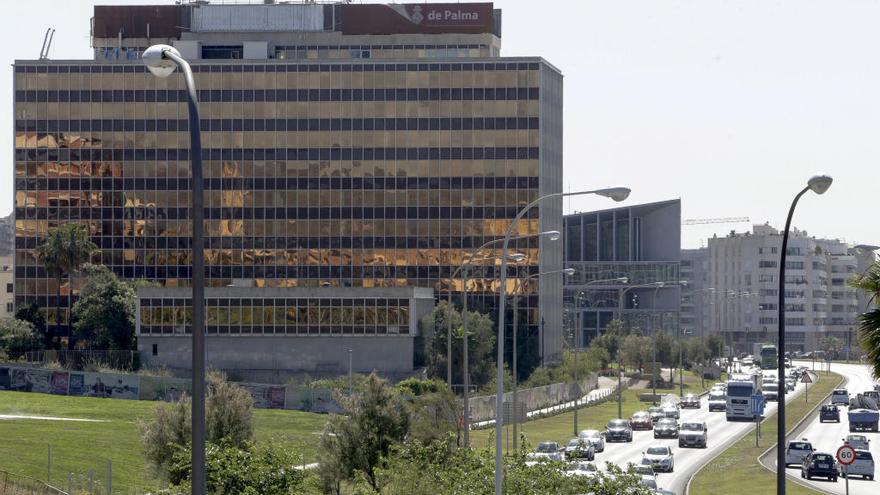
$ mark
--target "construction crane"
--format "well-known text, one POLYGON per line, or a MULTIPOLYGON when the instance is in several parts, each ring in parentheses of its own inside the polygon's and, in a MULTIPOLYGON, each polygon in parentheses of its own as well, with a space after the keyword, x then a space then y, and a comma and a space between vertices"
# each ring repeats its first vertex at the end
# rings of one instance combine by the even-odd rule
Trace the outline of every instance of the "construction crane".
POLYGON ((690 219, 686 219, 682 221, 682 225, 697 225, 708 224, 731 223, 747 223, 750 221, 749 217, 722 217, 718 218, 706 218, 690 219))

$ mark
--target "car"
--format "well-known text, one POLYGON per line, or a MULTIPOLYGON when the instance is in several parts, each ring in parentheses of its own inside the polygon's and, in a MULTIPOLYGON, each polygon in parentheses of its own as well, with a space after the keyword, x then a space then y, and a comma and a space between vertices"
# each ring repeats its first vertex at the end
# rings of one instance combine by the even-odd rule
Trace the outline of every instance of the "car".
POLYGON ((854 449, 859 450, 870 450, 870 441, 865 435, 849 434, 843 441, 854 449))
POLYGON ((835 422, 840 423, 840 414, 839 410, 837 406, 832 404, 826 404, 821 407, 820 412, 819 418, 820 422, 835 422))
POLYGON ((641 464, 650 465, 656 471, 664 471, 670 473, 674 471, 674 455, 670 447, 666 445, 658 445, 660 444, 651 446, 645 451, 644 450, 641 464))
POLYGON ((538 444, 534 452, 527 454, 527 458, 532 461, 543 461, 547 460, 560 461, 564 460, 565 449, 560 446, 557 442, 545 441, 538 444))
POLYGON ((860 476, 867 480, 873 480, 875 468, 873 458, 871 452, 864 450, 856 450, 854 462, 847 466, 839 465, 839 471, 840 475, 845 477, 860 476))
POLYGON ((647 477, 642 477, 640 480, 640 484, 648 488, 652 493, 656 493, 658 486, 655 478, 647 477))
POLYGON ((779 385, 775 383, 764 383, 762 393, 765 401, 779 401, 779 385))
POLYGON ((621 419, 611 419, 606 426, 605 437, 606 441, 610 442, 617 441, 630 442, 632 441, 633 433, 631 424, 629 420, 621 419))
POLYGON ((590 478, 595 477, 598 473, 598 469, 595 464, 588 462, 572 462, 567 465, 564 472, 565 476, 580 476, 590 478))
POLYGON ((786 379, 785 382, 786 390, 789 391, 794 391, 796 387, 796 383, 794 380, 790 379, 786 379))
POLYGON ((681 424, 678 436, 678 443, 679 447, 694 446, 703 448, 707 448, 708 437, 707 426, 705 422, 686 422, 681 424))
POLYGON ((656 474, 652 466, 648 464, 643 464, 635 465, 630 463, 629 465, 633 473, 634 473, 643 477, 649 477, 656 478, 656 474))
POLYGON ((801 478, 811 479, 815 476, 821 477, 825 477, 830 481, 837 482, 838 476, 838 467, 834 458, 831 454, 819 452, 812 452, 803 458, 801 465, 801 478))
POLYGON ((679 434, 679 426, 677 421, 672 418, 665 418, 658 421, 654 426, 654 438, 678 438, 679 434))
POLYGON ((701 405, 699 397, 693 394, 687 394, 681 399, 680 406, 682 409, 687 408, 695 409, 699 409, 701 405))
POLYGON ((725 412, 727 406, 726 401, 726 397, 725 392, 710 392, 708 400, 708 409, 710 412, 714 411, 718 411, 725 412))
POLYGON ((663 413, 666 418, 671 418, 680 419, 680 410, 677 404, 670 404, 672 403, 662 406, 663 413))
POLYGON ((594 460, 595 456, 595 449, 593 445, 585 439, 579 438, 573 438, 568 443, 564 449, 565 451, 565 456, 570 460, 586 459, 590 461, 594 460))
POLYGON ((790 441, 785 452, 785 467, 789 467, 791 465, 801 465, 805 456, 812 453, 814 450, 811 443, 805 439, 800 440, 802 441, 790 441))
POLYGON ((594 448, 594 452, 604 452, 605 448, 605 441, 604 434, 597 430, 582 430, 578 435, 579 438, 587 440, 594 448))
POLYGON ((850 398, 847 389, 842 388, 833 390, 831 396, 831 404, 840 404, 849 405, 850 398))
POLYGON ((640 429, 648 430, 652 429, 653 425, 653 421, 651 415, 646 411, 638 411, 631 416, 631 422, 633 430, 640 429))
POLYGON ((648 411, 653 423, 655 423, 659 420, 665 417, 665 414, 661 406, 653 406, 655 407, 650 407, 648 411))

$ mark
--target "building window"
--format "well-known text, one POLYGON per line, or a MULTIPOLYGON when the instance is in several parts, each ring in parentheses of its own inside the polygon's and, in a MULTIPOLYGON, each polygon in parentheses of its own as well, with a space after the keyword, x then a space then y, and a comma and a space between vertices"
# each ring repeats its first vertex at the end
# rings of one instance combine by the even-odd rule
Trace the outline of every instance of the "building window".
POLYGON ((12 313, 14 310, 14 305, 12 302, 8 302, 6 305, 6 309, 7 313, 12 313))
POLYGON ((154 344, 156 343, 152 344, 152 356, 157 356, 158 354, 158 344, 154 344))
POLYGON ((9 293, 13 293, 13 283, 7 283, 6 286, 6 292, 9 293))

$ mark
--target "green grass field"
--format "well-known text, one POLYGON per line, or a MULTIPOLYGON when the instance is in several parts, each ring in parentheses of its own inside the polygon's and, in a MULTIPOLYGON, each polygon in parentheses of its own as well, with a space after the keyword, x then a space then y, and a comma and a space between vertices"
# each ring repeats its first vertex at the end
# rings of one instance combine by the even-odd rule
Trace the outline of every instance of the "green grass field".
MULTIPOLYGON (((157 486, 159 482, 147 467, 142 452, 136 420, 149 417, 157 402, 118 400, 1 391, 0 396, 0 414, 32 415, 102 420, 107 422, 97 423, 19 419, 0 419, 0 469, 45 480, 47 476, 48 445, 52 451, 52 482, 66 487, 67 473, 71 472, 85 478, 92 469, 103 487, 106 481, 108 460, 112 462, 114 493, 143 493, 143 489, 157 486)), ((281 442, 302 453, 304 462, 312 462, 319 435, 328 416, 295 411, 256 409, 254 415, 257 441, 273 440, 281 442)))
MULTIPOLYGON (((761 427, 761 438, 758 449, 754 444, 754 430, 747 434, 702 469, 693 479, 690 491, 693 495, 724 493, 748 493, 752 494, 771 493, 775 490, 775 473, 767 470, 757 462, 758 456, 775 443, 777 428, 776 413, 763 420, 761 427)), ((808 394, 808 402, 803 400, 802 395, 786 404, 786 429, 790 430, 814 407, 842 382, 842 377, 836 373, 817 372, 819 378, 815 384, 811 385, 808 394)), ((818 493, 788 480, 786 484, 786 493, 801 495, 818 493)))
MULTIPOLYGON (((529 421, 520 425, 520 429, 525 436, 527 442, 533 446, 542 441, 556 441, 560 443, 565 443, 574 436, 573 411, 557 415, 529 421)), ((602 430, 610 419, 617 418, 618 405, 616 393, 607 401, 597 405, 579 408, 578 413, 578 430, 595 429, 602 430)), ((646 410, 651 406, 651 402, 643 402, 639 401, 639 395, 652 392, 650 388, 624 391, 622 395, 622 416, 629 419, 633 413, 639 410, 646 410)), ((471 444, 476 448, 482 448, 490 446, 490 439, 495 429, 490 428, 471 432, 471 444)), ((685 386, 684 393, 702 393, 700 379, 689 372, 685 372, 684 380, 685 386)), ((663 390, 658 390, 658 393, 671 393, 678 394, 679 390, 677 384, 673 389, 663 390)), ((705 380, 705 388, 711 388, 713 381, 705 380)), ((679 378, 676 372, 675 379, 679 378)))

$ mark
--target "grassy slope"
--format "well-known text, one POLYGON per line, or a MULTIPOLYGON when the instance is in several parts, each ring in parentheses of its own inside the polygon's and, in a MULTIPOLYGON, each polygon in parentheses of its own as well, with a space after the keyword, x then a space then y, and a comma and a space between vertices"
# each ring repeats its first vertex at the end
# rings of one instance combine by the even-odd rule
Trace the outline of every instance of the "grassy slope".
MULTIPOLYGON (((746 435, 700 471, 692 481, 690 493, 694 495, 724 493, 745 493, 754 494, 773 493, 775 489, 775 473, 768 471, 757 462, 757 457, 775 442, 777 430, 776 415, 774 414, 761 423, 761 437, 758 449, 754 445, 754 431, 746 435)), ((786 428, 790 430, 818 403, 826 397, 843 379, 835 373, 818 372, 819 380, 810 387, 808 395, 809 403, 804 402, 802 395, 786 404, 786 428)), ((794 494, 811 494, 818 493, 787 480, 785 493, 794 494)))
MULTIPOLYGON (((530 421, 520 426, 521 431, 525 434, 527 442, 534 445, 542 441, 554 441, 565 443, 574 436, 573 423, 573 412, 567 412, 559 415, 530 421)), ((603 429, 609 420, 617 417, 618 406, 615 394, 611 399, 598 405, 580 408, 578 415, 578 430, 591 429, 603 429)), ((632 390, 625 390, 622 396, 622 417, 629 418, 635 411, 645 410, 652 404, 639 402, 638 395, 651 392, 650 387, 646 389, 632 390)), ((471 432, 471 444, 477 448, 487 447, 490 443, 490 436, 495 430, 490 428, 471 432)), ((692 374, 685 372, 685 393, 699 393, 703 391, 700 387, 700 380, 692 374)), ((678 386, 670 390, 658 390, 658 393, 671 393, 678 394, 678 386)), ((704 385, 709 389, 714 382, 707 380, 704 385)), ((676 372, 675 379, 679 378, 676 372)))
MULTIPOLYGON (((117 400, 1 391, 0 396, 0 414, 17 414, 106 420, 102 423, 66 422, 38 420, 0 420, 0 469, 46 480, 47 446, 52 445, 53 480, 66 479, 67 472, 87 474, 92 469, 102 478, 106 479, 107 461, 112 459, 114 492, 117 488, 123 493, 158 484, 146 466, 141 450, 136 421, 149 416, 157 402, 117 400)), ((296 411, 266 410, 254 410, 257 441, 272 439, 282 442, 302 452, 306 462, 313 460, 319 433, 327 416, 296 411)))

